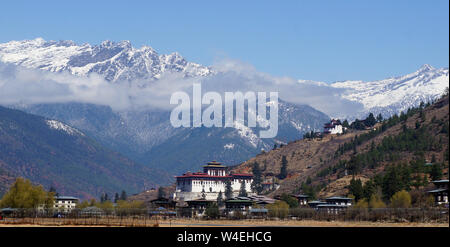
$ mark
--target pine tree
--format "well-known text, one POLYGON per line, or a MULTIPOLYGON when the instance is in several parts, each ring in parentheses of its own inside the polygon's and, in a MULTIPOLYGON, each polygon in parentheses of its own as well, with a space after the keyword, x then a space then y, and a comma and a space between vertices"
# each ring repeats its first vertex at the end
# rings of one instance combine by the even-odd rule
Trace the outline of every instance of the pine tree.
POLYGON ((281 179, 285 179, 287 176, 287 166, 288 162, 286 158, 287 157, 283 155, 282 158, 280 171, 279 178, 281 179))
POLYGON ((217 205, 220 207, 222 207, 224 203, 223 200, 223 196, 221 191, 220 190, 217 198, 217 205))
POLYGON ((225 196, 227 200, 231 199, 233 196, 233 191, 231 183, 231 180, 226 180, 225 185, 225 196))
POLYGON ((118 202, 120 198, 119 199, 119 195, 116 191, 114 198, 114 203, 117 203, 118 202))
POLYGON ((251 185, 252 190, 257 193, 260 194, 262 191, 263 190, 262 185, 262 173, 260 169, 259 164, 256 162, 254 162, 252 168, 253 177, 253 181, 251 185))
POLYGON ((239 192, 239 196, 242 197, 246 197, 247 195, 246 187, 245 184, 245 180, 242 180, 241 183, 240 191, 239 192))
POLYGON ((120 196, 120 200, 124 200, 123 201, 127 200, 127 195, 125 191, 123 189, 120 196))
POLYGON ((312 182, 312 180, 310 176, 308 176, 306 182, 307 185, 310 185, 312 182))
POLYGON ((379 114, 378 114, 377 118, 376 118, 378 122, 382 122, 383 121, 383 117, 381 113, 379 114))
POLYGON ((375 125, 377 121, 376 120, 373 114, 374 113, 369 113, 369 115, 364 121, 364 125, 367 125, 365 126, 371 127, 375 125))
POLYGON ((364 192, 361 180, 359 179, 355 180, 353 177, 352 180, 350 182, 349 189, 349 193, 353 195, 355 197, 355 201, 358 201, 364 197, 364 192))
POLYGON ((432 181, 438 180, 441 179, 442 175, 442 171, 440 165, 441 164, 433 164, 430 172, 430 177, 432 181))
POLYGON ((165 191, 163 187, 159 187, 158 190, 158 198, 160 199, 161 198, 165 198, 166 194, 165 195, 165 191))
POLYGON ((350 126, 347 119, 345 119, 342 124, 343 127, 349 128, 350 126))

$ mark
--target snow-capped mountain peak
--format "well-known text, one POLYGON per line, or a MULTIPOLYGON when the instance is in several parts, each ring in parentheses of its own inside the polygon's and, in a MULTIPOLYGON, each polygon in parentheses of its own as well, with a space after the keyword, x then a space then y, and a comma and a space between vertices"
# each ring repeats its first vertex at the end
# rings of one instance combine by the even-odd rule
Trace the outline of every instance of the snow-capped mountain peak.
POLYGON ((418 72, 424 72, 434 70, 434 67, 428 64, 426 64, 422 65, 419 69, 418 72))
POLYGON ((144 79, 152 80, 160 78, 163 73, 168 72, 175 72, 182 73, 186 76, 206 76, 212 72, 210 68, 194 63, 186 61, 179 53, 175 52, 168 55, 159 55, 154 49, 149 46, 144 46, 140 48, 134 48, 130 41, 123 41, 117 42, 106 40, 99 45, 92 45, 88 44, 78 45, 72 41, 46 41, 40 37, 33 40, 13 41, 0 44, 0 62, 16 64, 30 68, 34 68, 46 70, 53 72, 67 71, 75 75, 85 76, 93 72, 100 74, 108 81, 144 79))
POLYGON ((364 117, 369 111, 375 114, 381 113, 386 117, 399 112, 404 111, 411 107, 417 106, 421 101, 428 102, 441 96, 446 88, 449 84, 449 69, 445 68, 437 69, 426 63, 416 71, 412 73, 402 76, 394 77, 382 80, 372 81, 345 81, 332 83, 331 87, 340 88, 345 90, 342 97, 351 101, 362 103, 364 107, 364 111, 356 113, 354 116, 338 116, 351 118, 358 117, 364 117))

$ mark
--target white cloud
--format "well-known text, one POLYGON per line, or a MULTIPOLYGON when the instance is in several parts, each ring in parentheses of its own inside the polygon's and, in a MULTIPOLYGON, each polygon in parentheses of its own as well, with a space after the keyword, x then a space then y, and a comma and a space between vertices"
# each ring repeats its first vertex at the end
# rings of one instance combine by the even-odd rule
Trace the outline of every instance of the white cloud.
POLYGON ((220 93, 240 91, 244 92, 253 91, 279 92, 279 97, 284 100, 300 104, 307 104, 332 116, 338 113, 343 114, 357 111, 362 109, 362 105, 340 98, 343 89, 333 88, 324 83, 306 82, 300 82, 290 77, 276 77, 256 70, 253 66, 238 61, 224 60, 212 66, 216 74, 208 77, 194 78, 185 78, 182 74, 174 73, 164 75, 157 81, 108 82, 99 75, 91 74, 87 77, 81 77, 66 73, 56 73, 39 70, 34 70, 8 64, 0 64, 0 104, 9 105, 20 104, 55 103, 77 102, 107 105, 118 111, 133 108, 154 108, 171 109, 175 106, 169 104, 171 93, 178 91, 184 91, 191 95, 193 83, 202 82, 202 92, 215 91, 220 93))

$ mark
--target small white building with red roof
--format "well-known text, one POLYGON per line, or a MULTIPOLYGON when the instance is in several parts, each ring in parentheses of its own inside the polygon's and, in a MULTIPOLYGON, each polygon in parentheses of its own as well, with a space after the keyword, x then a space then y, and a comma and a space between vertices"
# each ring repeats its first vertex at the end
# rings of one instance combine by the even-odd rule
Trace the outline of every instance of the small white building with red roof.
POLYGON ((193 172, 195 173, 188 172, 180 176, 176 176, 176 189, 174 193, 173 199, 177 201, 187 201, 199 199, 204 199, 214 201, 217 199, 219 192, 222 192, 223 198, 225 200, 225 193, 226 181, 231 181, 231 185, 233 192, 233 196, 238 196, 241 186, 241 182, 245 183, 245 187, 248 194, 253 194, 251 188, 251 184, 253 180, 253 174, 234 174, 226 172, 226 166, 222 166, 220 162, 212 161, 203 166, 203 172, 193 172))
POLYGON ((340 120, 336 119, 332 119, 330 122, 325 124, 324 127, 324 134, 342 134, 343 132, 343 127, 340 120))

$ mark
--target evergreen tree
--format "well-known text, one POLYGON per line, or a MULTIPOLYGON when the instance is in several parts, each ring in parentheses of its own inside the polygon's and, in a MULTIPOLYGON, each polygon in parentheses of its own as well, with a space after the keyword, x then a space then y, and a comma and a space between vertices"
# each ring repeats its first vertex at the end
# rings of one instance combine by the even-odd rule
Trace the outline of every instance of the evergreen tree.
POLYGON ((430 177, 432 181, 438 180, 441 179, 442 175, 442 171, 440 165, 441 164, 433 164, 430 172, 430 177))
POLYGON ((298 205, 298 200, 295 198, 285 193, 283 193, 280 198, 281 200, 286 202, 289 206, 289 208, 297 208, 299 204, 298 205))
POLYGON ((254 162, 252 168, 253 177, 253 181, 251 185, 252 190, 258 194, 260 194, 261 193, 263 189, 262 184, 262 173, 260 169, 259 164, 256 162, 254 162))
POLYGON ((120 199, 119 195, 116 191, 114 198, 114 203, 117 203, 120 199))
POLYGON ((210 203, 206 208, 205 213, 208 218, 215 219, 219 217, 220 216, 220 212, 217 204, 215 203, 210 203))
POLYGON ((242 197, 246 197, 247 195, 246 187, 245 184, 245 180, 242 180, 241 183, 240 191, 239 192, 239 196, 242 197))
POLYGON ((376 119, 378 122, 382 122, 383 121, 383 117, 381 113, 379 114, 378 115, 376 119))
POLYGON ((369 115, 364 121, 364 125, 367 125, 365 126, 371 127, 375 125, 377 121, 376 120, 373 114, 374 113, 369 113, 369 115))
POLYGON ((224 205, 223 196, 221 191, 220 190, 217 198, 217 204, 220 208, 221 207, 224 205))
POLYGON ((400 172, 397 166, 392 166, 394 167, 389 167, 388 170, 383 178, 383 182, 382 186, 383 194, 387 199, 391 198, 394 194, 404 188, 403 187, 403 186, 400 172))
POLYGON ((281 163, 281 167, 279 177, 281 179, 285 179, 287 176, 287 166, 288 162, 285 155, 283 155, 282 158, 281 163))
POLYGON ((163 187, 159 187, 158 190, 158 196, 159 200, 161 198, 165 198, 166 195, 165 190, 163 187))
POLYGON ((201 196, 204 201, 206 199, 206 195, 205 190, 206 189, 202 188, 201 196))
POLYGON ((53 193, 56 197, 59 197, 59 194, 53 186, 50 186, 49 191, 49 192, 53 193))
POLYGON ((310 176, 308 176, 306 180, 306 184, 309 185, 312 183, 312 180, 310 176))
POLYGON ((350 127, 349 123, 347 119, 345 119, 342 124, 343 127, 349 128, 350 127))
POLYGON ((50 186, 49 191, 50 192, 56 193, 56 189, 52 186, 50 186))
POLYGON ((127 195, 125 191, 123 189, 120 196, 120 200, 124 200, 123 201, 127 200, 127 195))
POLYGON ((226 180, 225 185, 225 196, 227 200, 231 199, 233 196, 233 191, 231 183, 231 180, 226 180))
POLYGON ((362 183, 360 179, 355 180, 353 177, 352 180, 350 182, 349 189, 349 193, 353 195, 355 198, 356 203, 358 201, 364 197, 364 193, 362 183))

